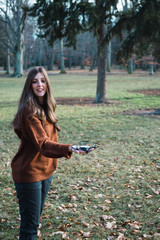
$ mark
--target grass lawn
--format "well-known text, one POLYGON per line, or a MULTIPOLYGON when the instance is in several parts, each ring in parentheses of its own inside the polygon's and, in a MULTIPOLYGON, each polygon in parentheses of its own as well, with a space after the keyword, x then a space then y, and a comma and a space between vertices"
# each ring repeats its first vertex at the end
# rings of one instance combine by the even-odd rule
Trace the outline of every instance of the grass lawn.
MULTIPOLYGON (((85 156, 74 154, 70 160, 60 159, 59 164, 52 183, 41 220, 39 239, 45 239, 58 240, 62 239, 79 240, 83 239, 102 240, 120 239, 129 240, 160 239, 159 227, 160 203, 159 167, 160 157, 160 119, 144 115, 122 114, 127 111, 142 109, 158 109, 160 105, 160 96, 146 95, 129 91, 135 90, 160 88, 159 81, 160 75, 149 76, 145 73, 132 75, 122 74, 112 74, 107 77, 107 97, 114 104, 102 105, 75 106, 57 105, 57 113, 62 130, 59 135, 59 142, 76 144, 82 140, 96 141, 100 144, 99 148, 85 156)), ((10 163, 17 150, 19 142, 10 125, 17 108, 17 102, 20 96, 25 78, 6 78, 0 77, 0 84, 0 173, 0 239, 9 240, 18 238, 20 220, 14 186, 11 175, 10 163)), ((96 75, 87 73, 75 73, 63 75, 50 75, 54 97, 95 97, 96 87, 96 75)))

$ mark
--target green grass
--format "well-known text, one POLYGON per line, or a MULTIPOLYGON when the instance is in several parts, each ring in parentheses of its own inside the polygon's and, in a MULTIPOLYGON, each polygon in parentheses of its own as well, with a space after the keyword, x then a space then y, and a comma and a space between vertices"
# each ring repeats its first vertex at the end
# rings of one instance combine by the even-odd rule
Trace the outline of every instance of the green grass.
MULTIPOLYGON (((73 240, 88 239, 97 240, 116 239, 123 234, 125 239, 159 239, 160 235, 158 235, 159 227, 159 193, 158 195, 159 184, 160 136, 160 119, 143 115, 139 116, 135 115, 124 115, 122 111, 142 109, 159 108, 159 96, 147 96, 143 94, 128 92, 128 90, 155 88, 159 88, 159 75, 149 76, 135 74, 133 75, 111 75, 107 77, 107 96, 110 100, 115 101, 115 104, 96 106, 57 106, 57 113, 60 119, 59 123, 62 129, 59 135, 59 142, 76 144, 81 140, 86 139, 99 142, 101 146, 93 152, 85 156, 74 154, 70 160, 60 159, 57 171, 54 175, 53 182, 46 202, 41 221, 41 235, 40 239, 69 239, 73 240), (56 235, 58 231, 63 231, 56 235)), ((22 90, 24 79, 0 78, 0 151, 1 156, 0 167, 0 239, 8 240, 17 238, 19 225, 18 205, 16 199, 14 187, 11 175, 10 163, 17 150, 19 142, 10 125, 17 108, 17 102, 22 90)), ((64 75, 55 75, 50 77, 55 97, 95 97, 96 87, 96 76, 93 74, 68 74, 64 75)))

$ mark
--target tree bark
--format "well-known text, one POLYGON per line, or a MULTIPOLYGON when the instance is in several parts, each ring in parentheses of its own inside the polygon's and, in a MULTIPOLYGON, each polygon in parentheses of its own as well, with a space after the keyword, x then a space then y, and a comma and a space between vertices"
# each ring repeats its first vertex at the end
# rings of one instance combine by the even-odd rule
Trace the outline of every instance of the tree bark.
POLYGON ((107 72, 110 72, 111 70, 110 66, 111 68, 111 42, 109 42, 107 48, 107 72))
POLYGON ((85 57, 85 54, 86 53, 82 52, 81 57, 81 69, 82 69, 86 68, 84 66, 85 57))
POLYGON ((102 42, 104 38, 105 32, 105 28, 104 24, 101 24, 98 31, 98 38, 97 40, 99 52, 98 59, 98 63, 97 82, 96 97, 94 101, 94 103, 103 103, 107 101, 106 96, 106 51, 106 47, 105 43, 102 47, 102 42))
POLYGON ((131 74, 133 73, 133 59, 130 59, 129 63, 128 64, 128 73, 131 74))
POLYGON ((10 74, 10 55, 9 48, 7 45, 7 49, 6 53, 7 51, 6 62, 6 74, 10 74))
MULTIPOLYGON (((9 38, 7 41, 6 57, 6 74, 10 74, 10 58, 9 43, 9 38)), ((8 7, 8 0, 6 0, 6 31, 8 34, 8 25, 7 21, 8 7)))
POLYGON ((15 56, 14 71, 14 76, 19 77, 23 75, 23 31, 24 29, 22 25, 21 27, 21 20, 22 14, 21 1, 19 0, 16 1, 17 9, 17 13, 16 20, 17 36, 15 48, 15 53, 14 51, 15 56))
POLYGON ((21 33, 20 32, 19 37, 17 41, 15 52, 15 57, 14 72, 14 76, 19 77, 23 75, 23 34, 21 33))
POLYGON ((61 74, 65 74, 66 73, 64 63, 64 58, 63 45, 63 39, 64 38, 60 39, 60 72, 61 74))
POLYGON ((154 73, 153 68, 153 61, 152 52, 149 56, 150 60, 149 67, 149 75, 153 75, 153 71, 154 73))
POLYGON ((54 44, 53 47, 51 49, 50 62, 50 70, 53 70, 54 64, 54 44))

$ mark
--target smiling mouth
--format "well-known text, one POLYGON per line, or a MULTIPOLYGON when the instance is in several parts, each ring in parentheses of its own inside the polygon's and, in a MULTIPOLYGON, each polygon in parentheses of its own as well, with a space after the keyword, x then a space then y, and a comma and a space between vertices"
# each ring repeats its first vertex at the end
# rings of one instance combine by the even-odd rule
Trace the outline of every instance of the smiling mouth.
POLYGON ((45 90, 43 89, 37 89, 37 92, 43 92, 45 90))

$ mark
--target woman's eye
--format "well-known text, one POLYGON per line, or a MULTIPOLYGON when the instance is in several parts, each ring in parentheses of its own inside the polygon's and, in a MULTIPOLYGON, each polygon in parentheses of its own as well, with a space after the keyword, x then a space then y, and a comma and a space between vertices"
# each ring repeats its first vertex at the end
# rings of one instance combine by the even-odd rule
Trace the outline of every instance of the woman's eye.
POLYGON ((47 81, 44 79, 38 80, 34 79, 33 81, 32 79, 32 84, 35 84, 39 82, 39 83, 42 82, 40 83, 45 83, 47 81))

